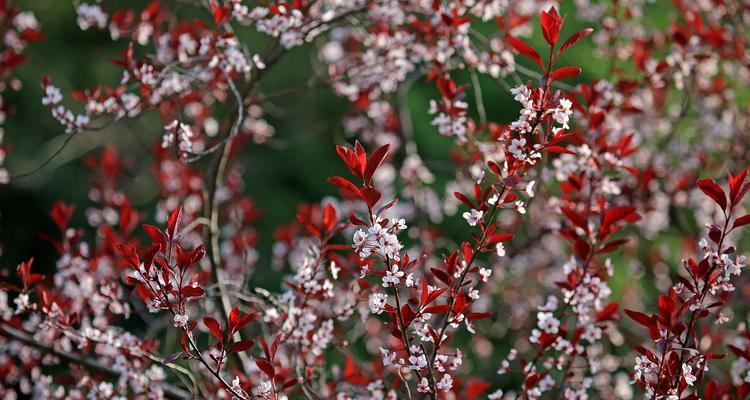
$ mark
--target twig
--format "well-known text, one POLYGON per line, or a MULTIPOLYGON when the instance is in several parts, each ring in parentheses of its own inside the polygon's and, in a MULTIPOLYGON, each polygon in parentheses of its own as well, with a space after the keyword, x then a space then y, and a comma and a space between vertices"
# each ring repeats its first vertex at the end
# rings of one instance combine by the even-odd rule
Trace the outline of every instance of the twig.
MULTIPOLYGON (((35 348, 43 352, 57 357, 71 363, 80 365, 92 372, 112 377, 113 378, 119 378, 122 373, 108 366, 103 365, 93 360, 74 354, 58 350, 49 345, 38 342, 25 332, 11 327, 6 324, 0 324, 0 334, 14 340, 35 348)), ((162 384, 165 396, 170 399, 191 399, 192 397, 189 393, 182 389, 168 384, 162 384)))
POLYGON ((482 93, 481 88, 477 74, 476 70, 472 69, 471 74, 471 78, 473 89, 475 96, 476 105, 480 120, 480 123, 483 127, 487 122, 487 117, 484 105, 482 93))
POLYGON ((77 134, 79 132, 75 132, 68 135, 59 148, 47 158, 43 162, 33 169, 29 171, 11 176, 9 180, 16 180, 28 177, 34 175, 45 167, 58 156, 62 153, 62 152, 77 134))
MULTIPOLYGON (((228 325, 231 303, 225 287, 224 279, 221 268, 221 261, 219 239, 220 234, 219 223, 219 200, 217 194, 221 186, 228 161, 231 147, 235 136, 239 129, 244 108, 254 87, 270 66, 276 63, 285 52, 283 51, 275 50, 267 61, 266 68, 257 71, 241 95, 232 81, 230 85, 238 101, 238 105, 230 119, 235 121, 230 130, 220 144, 213 168, 208 193, 205 212, 209 221, 207 254, 210 262, 212 275, 218 287, 223 320, 228 325)), ((240 369, 245 372, 249 361, 245 353, 234 353, 240 358, 240 369)))

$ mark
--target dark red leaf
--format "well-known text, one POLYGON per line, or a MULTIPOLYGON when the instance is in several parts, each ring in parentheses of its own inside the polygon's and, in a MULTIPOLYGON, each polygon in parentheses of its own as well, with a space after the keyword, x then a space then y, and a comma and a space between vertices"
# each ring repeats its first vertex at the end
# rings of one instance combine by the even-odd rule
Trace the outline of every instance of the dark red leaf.
POLYGON ((184 286, 181 290, 184 297, 189 298, 202 296, 205 292, 202 288, 198 287, 188 286, 184 286))
POLYGON ((676 304, 674 300, 670 297, 666 295, 660 295, 658 301, 658 308, 661 315, 665 320, 670 320, 676 308, 676 304))
POLYGON ((436 268, 431 268, 432 273, 436 276, 435 277, 447 285, 451 285, 451 280, 449 276, 446 272, 436 268))
POLYGON ((724 211, 727 206, 727 200, 725 194, 721 188, 714 180, 710 179, 698 179, 696 183, 701 190, 709 197, 713 199, 724 211))
POLYGON ((474 312, 466 314, 466 318, 470 320, 475 320, 487 318, 491 316, 492 314, 488 312, 474 312))
POLYGON ((647 328, 650 328, 654 322, 652 318, 643 313, 637 311, 629 310, 625 310, 625 313, 633 320, 647 328))
POLYGON ((246 314, 240 317, 235 327, 234 328, 235 331, 238 331, 259 317, 262 314, 259 312, 251 312, 253 313, 246 314))
POLYGON ((275 376, 275 372, 274 368, 270 362, 264 358, 256 358, 256 365, 267 375, 269 379, 273 380, 275 376))
POLYGON ((283 384, 283 388, 281 389, 287 389, 297 384, 300 380, 299 378, 290 378, 286 380, 285 380, 283 384))
POLYGON ((217 320, 211 317, 204 317, 203 322, 210 332, 217 340, 221 341, 223 338, 223 333, 217 320))
POLYGON ((750 214, 748 214, 743 216, 736 219, 735 220, 733 224, 732 229, 743 226, 749 224, 750 224, 750 214))
POLYGON ((620 240, 615 240, 610 242, 605 245, 600 249, 597 252, 597 254, 603 254, 611 252, 615 250, 620 246, 628 242, 628 239, 618 239, 620 240))
POLYGON ((240 352, 245 351, 252 347, 254 345, 255 341, 251 339, 246 339, 248 340, 241 340, 237 342, 231 344, 229 350, 231 352, 240 352))
POLYGON ((579 227, 588 233, 589 230, 587 220, 582 216, 578 213, 572 209, 567 207, 561 207, 561 210, 563 213, 574 225, 579 227))
POLYGON ((584 240, 579 238, 575 241, 574 246, 574 252, 576 256, 582 260, 586 260, 590 253, 591 249, 589 244, 584 240))
POLYGON ((370 187, 366 187, 360 190, 360 194, 361 198, 365 201, 370 208, 374 207, 380 199, 381 195, 380 191, 374 188, 370 187))
POLYGON ((476 208, 472 201, 467 197, 461 193, 459 192, 454 192, 454 196, 460 201, 468 207, 471 208, 476 208))

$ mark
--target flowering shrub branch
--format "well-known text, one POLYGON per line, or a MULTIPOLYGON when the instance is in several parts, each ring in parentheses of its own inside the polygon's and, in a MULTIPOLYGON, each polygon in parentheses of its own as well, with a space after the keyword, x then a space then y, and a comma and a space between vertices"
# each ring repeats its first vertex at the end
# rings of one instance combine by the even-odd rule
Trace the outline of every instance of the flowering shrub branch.
MULTIPOLYGON (((750 223, 743 200, 748 189, 747 47, 743 26, 750 8, 729 2, 673 2, 667 28, 651 26, 643 1, 596 4, 583 0, 561 2, 568 19, 546 1, 274 1, 256 4, 241 0, 153 1, 144 6, 75 1, 75 21, 81 30, 107 36, 124 49, 114 62, 121 79, 66 94, 58 70, 41 77, 42 105, 65 134, 57 150, 26 172, 12 174, 0 167, 0 184, 13 184, 45 170, 82 131, 101 131, 151 114, 161 119, 149 154, 136 156, 109 145, 84 160, 91 177, 87 204, 54 203, 49 214, 57 231, 39 233, 57 254, 57 261, 2 260, 18 267, 0 273, 0 395, 5 398, 292 399, 454 399, 629 399, 638 394, 656 400, 747 398, 750 393, 750 339, 741 302, 731 292, 749 290, 740 274, 746 263, 739 229, 750 223), (276 193, 254 186, 244 149, 276 145, 281 99, 324 89, 345 100, 339 121, 345 136, 335 150, 345 167, 327 179, 338 193, 313 202, 300 202, 270 234, 262 230, 264 214, 247 191, 275 200, 276 193), (307 81, 268 90, 288 54, 312 48, 307 81), (148 158, 155 189, 135 194, 126 178, 143 172, 139 160, 148 158), (699 257, 683 260, 681 275, 670 270, 671 259, 687 241, 699 257), (518 117, 506 119, 495 101, 499 93, 518 103, 518 117), (452 145, 445 155, 423 150, 426 139, 452 145), (707 239, 693 240, 693 224, 707 226, 707 239), (730 170, 726 182, 696 178, 716 175, 730 170)), ((14 73, 41 36, 40 24, 32 14, 0 0, 0 92, 22 89, 14 73)), ((14 110, 2 98, 0 124, 14 110)), ((0 148, 1 164, 10 146, 0 148)))

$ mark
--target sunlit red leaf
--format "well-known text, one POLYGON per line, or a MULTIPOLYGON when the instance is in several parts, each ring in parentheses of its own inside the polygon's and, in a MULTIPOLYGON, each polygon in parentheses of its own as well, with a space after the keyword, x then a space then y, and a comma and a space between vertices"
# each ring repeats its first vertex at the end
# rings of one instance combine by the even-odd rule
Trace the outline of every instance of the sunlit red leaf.
POLYGON ((561 54, 574 44, 590 35, 594 30, 590 28, 587 28, 569 37, 563 44, 558 51, 557 55, 561 54))
POLYGON ((557 69, 550 74, 551 78, 554 80, 559 80, 574 77, 581 73, 581 68, 577 67, 570 66, 566 66, 557 69))
POLYGON ((529 45, 522 41, 511 36, 507 36, 506 39, 513 49, 522 54, 528 57, 534 61, 543 69, 545 69, 540 55, 529 45))

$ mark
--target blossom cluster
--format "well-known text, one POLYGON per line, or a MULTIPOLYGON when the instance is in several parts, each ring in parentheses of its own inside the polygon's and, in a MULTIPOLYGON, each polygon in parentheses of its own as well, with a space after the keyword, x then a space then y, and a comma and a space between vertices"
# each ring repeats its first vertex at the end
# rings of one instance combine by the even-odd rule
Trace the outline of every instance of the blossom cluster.
MULTIPOLYGON (((40 237, 58 254, 54 264, 30 255, 0 275, 0 390, 2 398, 308 399, 631 399, 639 395, 654 400, 746 398, 750 392, 750 333, 740 296, 750 290, 742 275, 748 264, 740 232, 750 221, 746 204, 750 122, 745 99, 750 73, 743 27, 750 19, 750 7, 736 2, 672 2, 668 24, 652 25, 645 0, 596 4, 583 0, 563 2, 562 9, 576 9, 567 20, 550 1, 299 0, 253 3, 242 0, 181 1, 176 3, 154 0, 142 7, 125 2, 74 1, 76 25, 88 35, 103 34, 119 45, 113 67, 121 79, 66 94, 52 82, 53 69, 42 80, 41 102, 68 135, 56 155, 84 131, 102 130, 140 118, 160 119, 144 154, 130 154, 109 144, 83 160, 88 169, 87 205, 55 202, 49 214, 55 229, 41 228, 40 237), (274 190, 256 186, 257 160, 247 150, 275 151, 289 145, 282 120, 304 114, 280 100, 322 89, 341 99, 331 156, 340 158, 324 189, 327 196, 310 195, 268 232, 269 221, 281 218, 260 205, 276 202, 274 190), (289 53, 308 53, 311 61, 293 66, 310 76, 303 84, 267 84, 289 53), (133 190, 131 176, 148 181, 149 191, 133 190)), ((1 0, 0 90, 22 88, 13 75, 28 47, 42 38, 36 17, 1 0)), ((298 182, 320 171, 299 171, 299 162, 285 162, 282 173, 298 182)), ((46 161, 37 170, 13 176, 0 167, 0 184, 13 183, 45 169, 46 161)), ((0 123, 12 108, 2 98, 0 123)))

